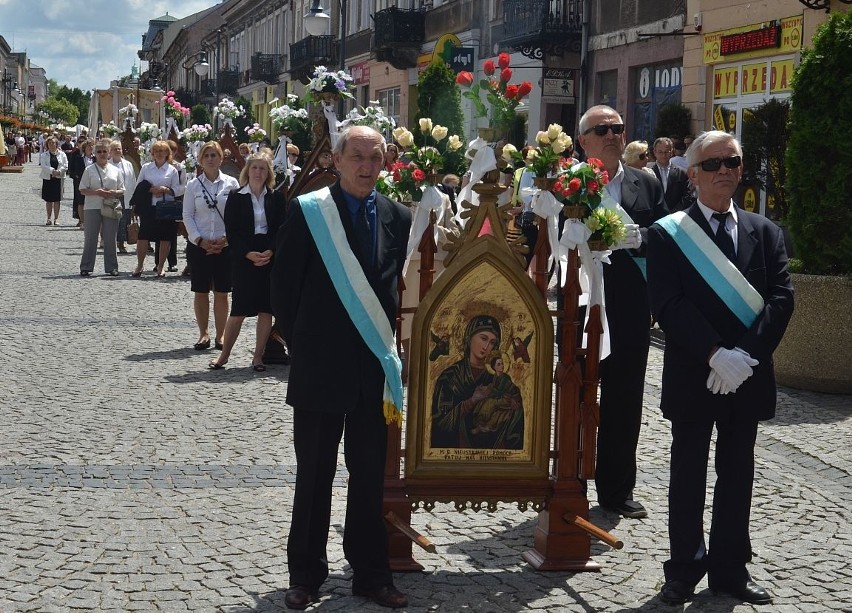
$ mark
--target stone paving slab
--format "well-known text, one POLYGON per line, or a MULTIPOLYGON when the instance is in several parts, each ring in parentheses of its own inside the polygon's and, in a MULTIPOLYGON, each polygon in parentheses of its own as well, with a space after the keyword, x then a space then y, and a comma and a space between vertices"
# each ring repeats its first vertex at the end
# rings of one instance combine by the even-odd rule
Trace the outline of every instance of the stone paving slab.
MULTIPOLYGON (((21 175, 0 175, 0 309, 4 370, 0 388, 0 612, 189 611, 236 613, 283 611, 287 574, 285 547, 295 472, 289 408, 284 404, 288 368, 274 365, 264 374, 249 369, 255 330, 248 319, 227 369, 212 372, 205 365, 216 353, 194 351, 195 331, 189 282, 179 277, 131 279, 135 256, 120 256, 121 277, 104 277, 100 253, 92 278, 78 277, 83 233, 73 227, 67 202, 63 202, 61 226, 44 227, 44 206, 32 189, 38 186, 37 165, 27 163, 21 175)), ((436 554, 414 551, 425 572, 397 575, 396 584, 411 596, 409 611, 521 612, 526 611, 672 611, 656 598, 667 553, 666 496, 670 435, 658 411, 661 351, 651 349, 636 496, 651 512, 646 520, 623 520, 598 508, 591 487, 591 519, 625 541, 621 552, 593 543, 593 558, 603 566, 599 573, 539 573, 519 557, 531 546, 536 514, 502 503, 494 513, 455 510, 449 503, 413 513, 412 525, 436 543, 436 554)), ((753 576, 776 595, 773 611, 852 611, 852 475, 852 398, 781 389, 777 419, 761 425, 757 446, 757 478, 752 514, 753 576)), ((351 594, 351 572, 341 552, 346 475, 342 460, 336 482, 329 553, 332 572, 313 611, 383 611, 351 594)), ((710 593, 704 581, 686 610, 713 613, 757 609, 710 593)))

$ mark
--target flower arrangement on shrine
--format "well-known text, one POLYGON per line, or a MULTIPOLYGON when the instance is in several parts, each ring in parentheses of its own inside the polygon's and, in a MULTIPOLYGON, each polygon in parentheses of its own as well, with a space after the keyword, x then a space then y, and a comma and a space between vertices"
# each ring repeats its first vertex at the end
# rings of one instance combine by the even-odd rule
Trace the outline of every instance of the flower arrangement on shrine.
POLYGON ((467 90, 461 94, 473 102, 476 117, 485 117, 490 115, 491 125, 502 132, 506 132, 515 121, 517 105, 532 91, 532 82, 524 81, 519 84, 510 84, 513 74, 510 64, 510 57, 508 53, 501 53, 498 57, 496 66, 493 60, 484 60, 483 65, 483 71, 486 77, 477 83, 473 74, 467 71, 461 71, 456 78, 456 83, 467 90), (481 98, 484 91, 485 101, 481 98), (486 101, 491 108, 486 107, 486 101))

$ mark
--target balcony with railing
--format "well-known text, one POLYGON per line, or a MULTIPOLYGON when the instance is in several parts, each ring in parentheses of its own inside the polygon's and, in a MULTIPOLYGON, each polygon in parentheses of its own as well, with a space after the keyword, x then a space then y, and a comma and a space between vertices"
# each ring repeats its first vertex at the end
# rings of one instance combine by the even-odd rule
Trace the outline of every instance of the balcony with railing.
POLYGON ((257 52, 251 58, 251 78, 255 81, 263 81, 270 84, 274 84, 278 82, 278 78, 285 68, 285 57, 279 54, 265 54, 257 52))
POLYGON ((326 35, 314 36, 310 35, 290 45, 290 64, 289 71, 292 78, 307 83, 317 65, 336 66, 339 44, 336 37, 332 35, 326 35))
POLYGON ((579 52, 581 43, 583 6, 585 0, 503 0, 503 46, 519 50, 530 58, 541 59, 545 53, 559 55, 568 52, 579 52))
POLYGON ((396 68, 400 69, 411 68, 417 65, 417 59, 422 45, 425 41, 425 12, 418 10, 403 10, 396 7, 392 7, 375 12, 374 17, 374 28, 372 49, 375 53, 378 61, 386 61, 396 68))

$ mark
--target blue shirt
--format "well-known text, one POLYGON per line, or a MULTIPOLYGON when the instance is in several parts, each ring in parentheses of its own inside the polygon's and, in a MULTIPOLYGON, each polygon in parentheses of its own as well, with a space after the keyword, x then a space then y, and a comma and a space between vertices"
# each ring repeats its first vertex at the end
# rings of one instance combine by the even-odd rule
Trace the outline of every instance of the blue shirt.
POLYGON ((376 240, 376 192, 374 189, 371 193, 365 200, 361 200, 342 190, 344 195, 345 203, 351 219, 353 227, 357 226, 357 215, 362 202, 366 204, 366 210, 372 241, 371 262, 375 264, 376 240))

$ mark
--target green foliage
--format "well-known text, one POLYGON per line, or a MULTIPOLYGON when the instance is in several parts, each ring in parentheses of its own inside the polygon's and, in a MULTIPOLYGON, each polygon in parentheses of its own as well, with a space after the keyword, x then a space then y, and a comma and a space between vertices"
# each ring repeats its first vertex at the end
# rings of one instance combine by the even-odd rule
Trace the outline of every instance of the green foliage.
POLYGON ((211 114, 206 106, 202 104, 197 104, 191 108, 190 119, 190 125, 197 125, 212 124, 211 114))
POLYGON ((241 95, 233 101, 238 106, 242 105, 245 110, 245 116, 234 118, 234 123, 235 139, 238 143, 249 142, 249 138, 245 130, 247 127, 251 127, 256 121, 253 114, 251 101, 241 95))
POLYGON ((789 143, 786 159, 788 211, 786 221, 795 243, 797 256, 808 274, 852 274, 852 207, 849 203, 849 186, 852 182, 852 153, 848 141, 852 128, 852 61, 852 13, 834 13, 818 30, 813 39, 812 47, 803 51, 801 62, 794 73, 789 143))
POLYGON ((681 138, 690 133, 690 126, 692 117, 691 112, 687 107, 679 103, 673 103, 661 107, 658 112, 655 130, 655 138, 675 136, 681 138))
POLYGON ((78 88, 70 88, 64 85, 57 85, 49 90, 50 96, 68 101, 78 109, 78 117, 71 123, 76 123, 81 117, 84 123, 88 120, 89 108, 91 97, 91 91, 84 92, 78 88))
POLYGON ((789 138, 789 124, 790 103, 786 100, 773 99, 757 107, 743 110, 742 130, 743 166, 743 183, 754 183, 767 192, 767 199, 775 203, 774 216, 783 219, 787 212, 785 155, 789 138))
POLYGON ((80 116, 79 108, 69 101, 55 96, 50 96, 41 102, 38 106, 38 111, 45 111, 49 116, 66 125, 72 126, 76 124, 80 116))
MULTIPOLYGON (((422 72, 418 80, 417 97, 418 111, 412 124, 417 127, 420 118, 431 118, 434 125, 440 125, 446 127, 450 135, 461 135, 463 128, 463 115, 461 107, 461 95, 453 73, 444 63, 433 63, 422 72)), ((466 167, 463 152, 448 152, 444 154, 444 172, 462 175, 465 171, 466 167)), ((425 144, 424 135, 414 128, 415 139, 419 146, 425 144)))

